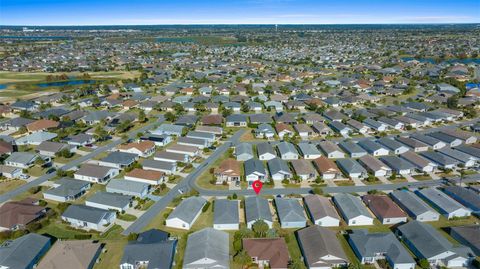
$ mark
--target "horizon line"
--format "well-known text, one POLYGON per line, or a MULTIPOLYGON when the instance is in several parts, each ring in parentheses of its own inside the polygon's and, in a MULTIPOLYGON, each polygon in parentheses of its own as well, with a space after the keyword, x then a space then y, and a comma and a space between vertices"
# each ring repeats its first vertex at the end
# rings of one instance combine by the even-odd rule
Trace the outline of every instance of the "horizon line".
POLYGON ((279 26, 283 25, 287 26, 298 25, 312 26, 343 25, 461 25, 476 24, 480 24, 480 20, 479 22, 417 22, 419 23, 411 22, 396 22, 374 23, 244 23, 240 24, 236 23, 199 23, 193 24, 189 23, 181 24, 183 23, 167 24, 169 23, 163 24, 57 24, 36 25, 32 24, 0 24, 0 27, 76 27, 109 26, 244 26, 256 26, 254 25, 263 26, 277 25, 279 26))

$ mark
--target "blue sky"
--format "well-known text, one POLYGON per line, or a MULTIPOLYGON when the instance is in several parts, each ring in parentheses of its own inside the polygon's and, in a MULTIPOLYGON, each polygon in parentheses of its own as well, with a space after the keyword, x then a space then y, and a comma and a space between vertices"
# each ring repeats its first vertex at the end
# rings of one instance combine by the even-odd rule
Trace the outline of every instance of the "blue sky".
POLYGON ((0 0, 0 25, 126 25, 149 24, 348 24, 355 23, 364 24, 387 23, 461 23, 480 22, 480 0, 347 0, 228 0, 124 0, 0 0))

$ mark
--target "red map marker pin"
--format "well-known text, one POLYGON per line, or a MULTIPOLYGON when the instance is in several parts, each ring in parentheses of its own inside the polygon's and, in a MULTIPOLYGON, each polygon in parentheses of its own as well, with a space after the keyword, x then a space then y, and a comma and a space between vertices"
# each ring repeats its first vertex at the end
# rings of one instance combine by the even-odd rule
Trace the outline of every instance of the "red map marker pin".
POLYGON ((257 180, 253 182, 252 187, 257 195, 258 195, 262 188, 263 184, 260 180, 257 180))

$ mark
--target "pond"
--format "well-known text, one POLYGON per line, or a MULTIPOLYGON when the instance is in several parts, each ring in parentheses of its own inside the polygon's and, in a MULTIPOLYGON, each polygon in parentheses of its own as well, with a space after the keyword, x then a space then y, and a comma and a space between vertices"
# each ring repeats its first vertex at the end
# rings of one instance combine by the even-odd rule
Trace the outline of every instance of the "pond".
POLYGON ((49 82, 34 84, 37 86, 42 87, 40 88, 52 87, 71 86, 75 86, 87 84, 91 84, 95 83, 95 80, 68 80, 66 81, 49 82))

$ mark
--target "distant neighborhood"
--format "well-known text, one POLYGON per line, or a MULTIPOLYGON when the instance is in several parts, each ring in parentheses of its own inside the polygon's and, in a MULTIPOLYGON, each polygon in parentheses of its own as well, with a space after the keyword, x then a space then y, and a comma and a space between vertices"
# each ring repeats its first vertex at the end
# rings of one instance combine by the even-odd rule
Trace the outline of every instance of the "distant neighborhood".
POLYGON ((480 120, 479 28, 455 25, 456 30, 433 25, 421 30, 416 28, 358 29, 314 28, 212 27, 207 31, 193 27, 177 29, 86 30, 56 29, 41 30, 43 37, 21 28, 0 28, 0 269, 62 268, 125 269, 275 268, 279 269, 362 268, 402 269, 455 268, 480 268, 480 120), (258 195, 252 190, 255 181, 264 183, 258 195))

